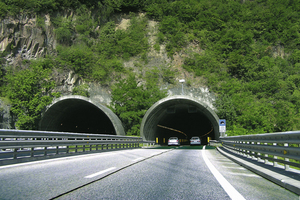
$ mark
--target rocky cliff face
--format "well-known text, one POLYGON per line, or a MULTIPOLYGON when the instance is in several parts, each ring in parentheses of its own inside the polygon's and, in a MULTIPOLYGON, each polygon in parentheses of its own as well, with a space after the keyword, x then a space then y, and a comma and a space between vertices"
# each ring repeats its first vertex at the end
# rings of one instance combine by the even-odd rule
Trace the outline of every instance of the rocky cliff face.
POLYGON ((55 37, 53 31, 53 27, 51 26, 50 17, 47 15, 44 16, 44 26, 39 28, 37 21, 37 17, 29 17, 25 15, 22 15, 17 18, 9 18, 5 19, 0 22, 0 50, 8 52, 8 55, 5 57, 8 65, 18 65, 24 59, 35 59, 41 57, 45 55, 47 51, 52 52, 56 45, 55 37))
POLYGON ((10 105, 8 104, 4 101, 0 99, 0 129, 11 129, 12 127, 11 125, 13 122, 12 116, 10 114, 10 105))

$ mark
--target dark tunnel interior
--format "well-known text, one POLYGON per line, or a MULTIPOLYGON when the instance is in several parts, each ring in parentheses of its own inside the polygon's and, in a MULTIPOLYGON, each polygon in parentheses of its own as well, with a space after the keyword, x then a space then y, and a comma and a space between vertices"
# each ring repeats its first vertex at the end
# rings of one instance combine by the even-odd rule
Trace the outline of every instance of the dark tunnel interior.
POLYGON ((178 137, 182 144, 189 144, 189 139, 194 136, 199 136, 203 144, 207 144, 207 137, 214 138, 213 128, 212 124, 208 118, 201 112, 197 108, 193 107, 189 107, 188 105, 182 104, 178 104, 178 105, 168 108, 164 111, 159 120, 155 132, 155 138, 158 138, 158 142, 163 145, 166 145, 168 138, 173 137, 178 137))
POLYGON ((202 144, 207 144, 209 140, 218 140, 220 135, 219 130, 219 119, 215 112, 205 103, 198 100, 192 97, 181 95, 177 95, 164 98, 154 104, 149 108, 144 117, 141 126, 141 135, 145 141, 155 141, 162 145, 168 145, 168 139, 171 137, 178 137, 182 145, 190 144, 190 138, 196 136, 200 137, 202 144))
POLYGON ((107 134, 116 135, 116 133, 112 123, 103 111, 96 106, 88 102, 78 99, 68 99, 58 102, 50 107, 44 115, 41 125, 41 130, 54 131, 65 132, 88 133, 103 134, 107 134))

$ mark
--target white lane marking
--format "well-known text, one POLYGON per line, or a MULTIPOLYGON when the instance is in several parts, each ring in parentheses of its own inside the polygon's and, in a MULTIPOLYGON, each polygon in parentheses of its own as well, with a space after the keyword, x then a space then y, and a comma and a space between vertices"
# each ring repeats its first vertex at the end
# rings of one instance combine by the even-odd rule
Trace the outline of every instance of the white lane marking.
POLYGON ((112 167, 110 168, 109 168, 105 170, 100 171, 96 173, 83 177, 85 178, 92 178, 96 176, 100 175, 107 172, 114 170, 116 167, 112 167))
POLYGON ((228 173, 232 175, 243 176, 252 177, 261 178, 261 177, 255 174, 251 174, 241 173, 234 173, 230 172, 228 173))
POLYGON ((144 159, 144 157, 141 157, 137 158, 133 160, 134 162, 144 159))
POLYGON ((223 168, 233 169, 244 170, 248 170, 242 167, 233 167, 223 166, 223 168))
POLYGON ((221 174, 212 164, 208 159, 205 152, 205 146, 203 146, 203 148, 202 155, 205 162, 207 166, 223 188, 230 197, 233 200, 245 200, 245 198, 229 183, 221 174))
POLYGON ((215 162, 221 163, 227 165, 238 165, 236 163, 232 163, 232 161, 217 161, 215 162))

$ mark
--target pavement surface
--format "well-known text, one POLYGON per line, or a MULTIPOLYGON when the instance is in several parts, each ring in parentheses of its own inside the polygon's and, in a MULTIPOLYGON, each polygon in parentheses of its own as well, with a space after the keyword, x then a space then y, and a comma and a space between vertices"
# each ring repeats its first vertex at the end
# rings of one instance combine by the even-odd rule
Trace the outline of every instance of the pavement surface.
POLYGON ((299 195, 300 195, 300 172, 292 171, 287 171, 281 167, 274 167, 271 163, 269 164, 265 164, 261 162, 247 158, 238 154, 236 154, 228 150, 223 147, 217 147, 218 151, 223 155, 242 166, 263 177, 299 195))
POLYGON ((220 152, 215 149, 203 149, 203 147, 194 147, 190 149, 186 147, 169 147, 171 148, 151 149, 143 149, 123 150, 111 152, 107 152, 76 156, 5 166, 0 166, 0 199, 75 199, 189 199, 254 199, 284 199, 299 200, 299 196, 248 170, 224 156, 220 152))

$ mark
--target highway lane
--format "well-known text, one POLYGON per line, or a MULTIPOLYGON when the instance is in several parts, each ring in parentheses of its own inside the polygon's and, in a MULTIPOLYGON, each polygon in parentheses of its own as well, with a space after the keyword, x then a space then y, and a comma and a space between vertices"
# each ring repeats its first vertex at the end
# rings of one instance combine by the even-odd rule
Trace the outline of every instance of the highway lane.
POLYGON ((142 149, 135 149, 133 150, 124 150, 84 155, 34 162, 17 165, 4 166, 0 167, 0 199, 49 199, 60 194, 90 182, 96 178, 100 178, 106 175, 133 163, 151 156, 165 152, 167 150, 156 150, 146 151, 142 149), (115 167, 114 169, 103 173, 93 179, 84 177, 110 168, 115 167))
MULTIPOLYGON (((229 195, 225 191, 209 169, 203 158, 203 150, 184 150, 176 149, 172 150, 162 149, 135 149, 101 153, 50 160, 21 165, 0 167, 0 199, 50 199, 54 197, 58 199, 230 199, 229 195)), ((205 155, 212 164, 245 199, 299 199, 298 196, 260 177, 230 161, 221 155, 215 150, 205 150, 205 155)))
MULTIPOLYGON (((203 150, 174 150, 168 152, 144 161, 125 169, 102 180, 72 192, 59 198, 60 199, 231 199, 210 171, 203 158, 203 150)), ((300 198, 295 194, 290 192, 231 162, 215 150, 206 150, 206 156, 221 173, 237 191, 240 195, 246 199, 281 199, 294 199, 298 200, 300 198)), ((233 196, 242 199, 236 193, 233 193, 233 196)))
POLYGON ((71 193, 58 199, 157 199, 223 199, 225 200, 230 198, 210 172, 201 158, 200 150, 174 150, 161 155, 144 161, 125 169, 102 180, 94 183, 71 193))

